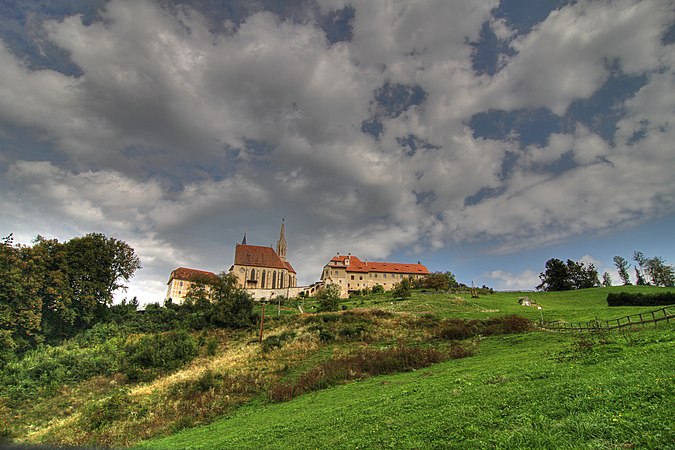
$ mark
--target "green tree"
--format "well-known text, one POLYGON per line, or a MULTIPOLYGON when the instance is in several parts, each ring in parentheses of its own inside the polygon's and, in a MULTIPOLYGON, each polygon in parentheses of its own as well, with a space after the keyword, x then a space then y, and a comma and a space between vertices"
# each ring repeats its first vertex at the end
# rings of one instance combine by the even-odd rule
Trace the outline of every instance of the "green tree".
POLYGON ((449 272, 435 272, 431 273, 425 277, 419 279, 416 284, 418 288, 434 289, 437 293, 440 290, 446 291, 450 289, 458 286, 454 273, 447 271, 449 272))
POLYGON ((541 284, 537 286, 536 290, 551 291, 561 291, 574 289, 569 276, 568 266, 561 260, 556 258, 551 258, 545 264, 545 271, 540 274, 541 284))
POLYGON ((636 276, 638 280, 636 284, 643 285, 647 284, 645 280, 645 273, 644 268, 647 262, 647 259, 644 254, 640 251, 634 251, 633 259, 638 265, 636 268, 636 276), (638 269, 639 266, 639 271, 638 269))
POLYGON ((412 293, 412 285, 411 281, 407 276, 400 281, 402 282, 397 283, 392 291, 392 297, 401 299, 411 297, 412 293))
POLYGON ((644 278, 642 272, 637 268, 639 267, 635 267, 636 285, 641 286, 647 285, 647 283, 644 278))
POLYGON ((587 266, 581 262, 576 262, 568 258, 566 265, 567 263, 568 270, 568 275, 572 284, 573 289, 583 289, 595 287, 600 285, 598 273, 593 263, 591 263, 587 266))
POLYGON ((112 303, 114 292, 127 289, 124 282, 128 282, 141 266, 139 258, 135 254, 133 249, 127 244, 114 238, 108 238, 102 234, 92 233, 82 237, 74 238, 65 243, 65 257, 67 262, 68 278, 72 295, 72 307, 76 316, 74 323, 76 328, 83 328, 92 324, 104 316, 106 307, 112 303))
POLYGON ((612 286, 612 281, 611 276, 608 272, 604 272, 603 275, 602 280, 602 284, 604 287, 608 287, 612 286))
POLYGON ((614 256, 613 260, 624 286, 625 285, 631 285, 630 279, 629 270, 628 272, 630 266, 627 260, 620 256, 614 256))
POLYGON ((243 328, 251 326, 255 321, 255 317, 253 313, 253 301, 250 295, 242 289, 237 287, 237 278, 233 273, 228 274, 222 272, 215 278, 210 283, 212 302, 212 313, 209 320, 210 324, 214 326, 220 327, 243 328))
POLYGON ((14 352, 26 350, 42 340, 40 330, 42 303, 39 293, 42 282, 42 274, 41 261, 35 257, 32 251, 29 247, 13 245, 12 235, 10 235, 0 240, 0 364, 10 358, 14 352))
POLYGON ((316 297, 318 301, 318 311, 321 312, 333 311, 337 311, 339 307, 340 297, 341 290, 339 286, 335 284, 327 284, 324 288, 320 290, 316 297))
POLYGON ((672 266, 667 264, 661 257, 653 257, 651 258, 647 258, 645 262, 645 273, 650 277, 652 285, 657 286, 671 287, 675 285, 675 274, 672 266))

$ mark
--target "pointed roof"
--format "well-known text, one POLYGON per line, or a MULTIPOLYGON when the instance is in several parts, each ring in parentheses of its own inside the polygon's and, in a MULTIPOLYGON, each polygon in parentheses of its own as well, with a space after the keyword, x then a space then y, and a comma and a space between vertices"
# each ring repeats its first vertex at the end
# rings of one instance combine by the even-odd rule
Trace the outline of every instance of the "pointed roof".
POLYGON ((246 245, 247 244, 246 239, 246 234, 245 232, 243 237, 242 244, 242 245, 246 245))
POLYGON ((286 269, 293 273, 296 273, 290 263, 284 262, 271 247, 258 246, 242 244, 237 244, 235 251, 235 255, 234 264, 236 265, 260 267, 276 269, 286 269))

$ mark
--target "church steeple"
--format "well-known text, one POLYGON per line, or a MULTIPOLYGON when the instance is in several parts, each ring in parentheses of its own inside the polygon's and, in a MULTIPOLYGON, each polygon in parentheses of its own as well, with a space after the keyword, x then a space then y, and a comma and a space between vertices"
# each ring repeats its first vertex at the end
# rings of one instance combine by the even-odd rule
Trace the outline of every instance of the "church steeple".
POLYGON ((246 237, 246 233, 244 233, 243 239, 241 244, 243 245, 247 245, 246 237))
POLYGON ((279 240, 277 242, 277 254, 281 259, 282 261, 286 262, 287 244, 285 236, 285 224, 283 218, 282 221, 279 240))

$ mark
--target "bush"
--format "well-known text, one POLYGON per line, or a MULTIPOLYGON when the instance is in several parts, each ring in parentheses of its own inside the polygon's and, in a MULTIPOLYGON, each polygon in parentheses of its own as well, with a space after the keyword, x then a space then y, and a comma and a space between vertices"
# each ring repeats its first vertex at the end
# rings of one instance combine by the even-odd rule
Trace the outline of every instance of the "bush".
POLYGON ((515 315, 510 315, 483 320, 475 320, 447 319, 441 322, 437 330, 436 334, 439 338, 447 340, 461 340, 480 335, 494 335, 520 333, 526 332, 530 330, 532 326, 530 321, 523 317, 515 315))
POLYGON ((377 375, 395 373, 424 367, 445 360, 444 354, 435 349, 402 346, 383 350, 370 350, 362 351, 352 355, 333 359, 311 369, 300 377, 295 383, 283 382, 273 385, 269 392, 270 398, 275 401, 285 401, 307 392, 321 389, 336 385, 348 380, 359 379, 377 375))
POLYGON ((184 331, 174 331, 168 333, 144 335, 133 341, 126 343, 123 350, 125 356, 124 363, 124 372, 130 380, 138 380, 147 381, 161 373, 177 369, 197 356, 197 342, 191 335, 184 331))
POLYGON ((609 293, 607 296, 607 300, 608 306, 666 306, 675 304, 675 292, 667 292, 651 294, 621 292, 619 293, 609 293))
POLYGON ((384 287, 378 284, 374 285, 376 286, 373 286, 372 291, 373 294, 377 294, 385 292, 384 287))
POLYGON ((274 349, 282 347, 286 341, 292 340, 296 337, 296 333, 293 331, 282 332, 280 335, 273 335, 269 336, 263 340, 262 347, 263 352, 269 352, 274 349))
POLYGON ((128 389, 124 388, 117 391, 110 397, 100 402, 91 403, 86 406, 80 418, 80 423, 84 429, 94 431, 111 424, 116 421, 127 417, 131 412, 132 401, 128 389))
POLYGON ((322 289, 317 295, 316 297, 318 301, 318 312, 337 311, 339 307, 340 297, 340 287, 334 284, 329 284, 322 289))
POLYGON ((486 334, 510 334, 523 333, 529 331, 532 327, 531 321, 523 317, 515 315, 509 315, 501 317, 488 319, 485 323, 487 329, 491 331, 490 333, 483 333, 486 334))

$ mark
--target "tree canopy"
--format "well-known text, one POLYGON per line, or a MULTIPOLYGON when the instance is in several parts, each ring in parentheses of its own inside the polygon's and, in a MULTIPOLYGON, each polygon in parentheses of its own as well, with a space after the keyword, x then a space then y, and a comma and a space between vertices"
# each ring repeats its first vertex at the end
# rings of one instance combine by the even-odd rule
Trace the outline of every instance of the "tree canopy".
POLYGON ((0 241, 0 342, 6 350, 21 351, 45 340, 50 341, 69 337, 101 320, 116 291, 126 288, 125 284, 141 266, 140 261, 130 246, 122 241, 95 232, 63 243, 38 236, 32 246, 14 245, 11 234, 0 241))
POLYGON ((545 271, 540 274, 541 284, 537 286, 537 290, 550 291, 560 291, 595 287, 600 285, 598 271, 592 263, 587 266, 582 262, 575 262, 569 258, 565 264, 561 259, 552 258, 547 261, 545 265, 545 271))

